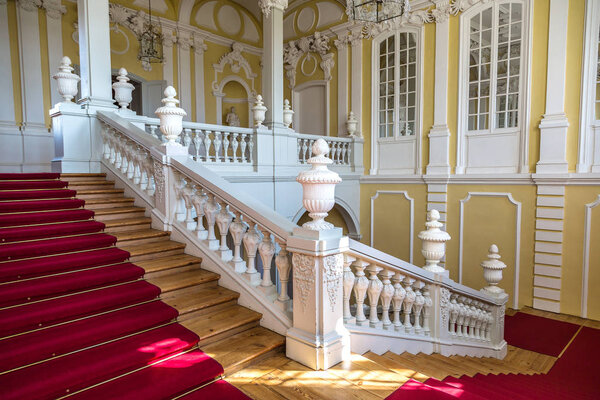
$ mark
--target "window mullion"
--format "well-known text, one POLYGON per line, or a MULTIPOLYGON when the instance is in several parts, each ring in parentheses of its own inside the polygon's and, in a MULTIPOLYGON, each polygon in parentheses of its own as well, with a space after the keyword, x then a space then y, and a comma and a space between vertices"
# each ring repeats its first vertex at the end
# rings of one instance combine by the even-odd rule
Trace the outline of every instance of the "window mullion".
POLYGON ((499 18, 499 8, 497 4, 493 4, 492 30, 490 74, 490 99, 489 103, 490 111, 490 120, 489 131, 490 133, 494 132, 496 124, 496 119, 497 83, 498 50, 499 18))

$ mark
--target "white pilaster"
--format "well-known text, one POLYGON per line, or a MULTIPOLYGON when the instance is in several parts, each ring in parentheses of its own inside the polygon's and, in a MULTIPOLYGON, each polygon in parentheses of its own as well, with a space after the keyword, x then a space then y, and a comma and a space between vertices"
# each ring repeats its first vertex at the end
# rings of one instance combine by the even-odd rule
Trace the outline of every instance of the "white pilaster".
POLYGON ((550 0, 548 51, 547 86, 546 91, 546 111, 539 125, 540 131, 540 156, 537 164, 536 173, 568 173, 568 164, 566 158, 566 142, 569 123, 565 111, 565 91, 567 44, 568 8, 569 0, 550 0))
POLYGON ((450 133, 447 122, 448 88, 448 60, 449 22, 446 17, 445 20, 441 20, 436 23, 435 60, 434 112, 434 123, 429 132, 429 164, 426 169, 427 175, 436 174, 442 174, 446 175, 450 174, 449 153, 449 143, 450 133))
MULTIPOLYGON (((49 68, 52 72, 57 70, 61 61, 63 55, 62 34, 62 15, 67 12, 65 6, 61 5, 60 0, 44 0, 43 5, 46 11, 46 16, 48 44, 48 48, 49 68)), ((51 102, 53 106, 62 100, 58 92, 56 80, 52 79, 50 81, 51 93, 51 102)))
MULTIPOLYGON (((346 128, 346 122, 348 118, 349 111, 348 110, 348 55, 348 42, 346 37, 339 37, 335 42, 338 52, 338 61, 337 65, 338 69, 338 89, 337 96, 338 118, 338 126, 337 133, 338 137, 345 136, 347 135, 346 128)), ((347 35, 344 32, 343 35, 347 35)))
POLYGON ((352 50, 351 75, 352 84, 351 89, 351 103, 350 110, 353 111, 355 116, 358 121, 358 132, 354 135, 362 136, 362 125, 361 121, 362 107, 362 86, 363 82, 362 77, 362 40, 358 31, 356 34, 352 33, 355 39, 350 42, 352 50))
POLYGON ((109 11, 108 0, 77 0, 81 83, 81 103, 89 107, 116 108, 113 103, 112 92, 111 59, 109 25, 109 11))
POLYGON ((192 43, 191 33, 187 32, 181 32, 180 30, 178 37, 178 83, 180 102, 180 107, 189 111, 187 116, 183 119, 190 120, 191 118, 191 101, 192 97, 191 88, 191 64, 190 51, 192 43))
POLYGON ((174 74, 173 51, 173 45, 176 41, 176 38, 168 27, 164 33, 163 44, 163 78, 166 82, 167 86, 172 86, 174 83, 174 74))
POLYGON ((7 2, 0 2, 0 51, 4 56, 0 58, 0 71, 3 71, 0 75, 0 93, 4 93, 8 98, 0 109, 0 127, 15 128, 15 114, 13 96, 13 83, 10 46, 10 39, 8 27, 8 23, 7 2))
POLYGON ((266 125, 276 127, 284 127, 283 122, 283 87, 284 83, 283 62, 283 14, 287 4, 279 1, 267 1, 268 15, 263 14, 263 58, 262 81, 264 103, 267 108, 266 125))
POLYGON ((204 92, 205 88, 204 83, 204 52, 208 49, 202 38, 194 37, 195 69, 194 73, 195 75, 195 97, 196 119, 197 122, 206 122, 205 113, 205 101, 204 92))

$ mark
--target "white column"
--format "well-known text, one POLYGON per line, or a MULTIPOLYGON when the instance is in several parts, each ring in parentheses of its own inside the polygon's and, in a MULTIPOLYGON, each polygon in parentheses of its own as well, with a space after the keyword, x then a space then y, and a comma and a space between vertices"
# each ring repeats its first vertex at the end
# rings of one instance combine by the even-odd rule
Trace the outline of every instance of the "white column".
POLYGON ((38 15, 38 9, 34 1, 26 0, 21 0, 17 2, 17 15, 19 35, 19 49, 21 73, 21 86, 22 98, 23 120, 24 130, 29 130, 46 131, 44 117, 45 113, 43 101, 43 92, 40 39, 38 15))
POLYGON ((174 36, 170 28, 166 28, 165 31, 163 41, 163 78, 166 82, 167 86, 172 86, 174 83, 173 79, 174 75, 173 56, 173 44, 176 43, 176 36, 174 36))
POLYGON ((427 175, 438 174, 442 174, 446 175, 450 174, 449 155, 449 142, 450 132, 447 123, 448 78, 448 58, 449 22, 446 16, 445 20, 439 20, 435 25, 436 30, 435 53, 435 75, 434 98, 434 124, 431 128, 429 134, 429 164, 426 169, 427 175))
POLYGON ((188 115, 183 118, 186 120, 191 120, 191 101, 192 97, 191 88, 191 65, 190 50, 192 43, 192 38, 190 32, 180 31, 177 44, 178 44, 178 83, 180 102, 180 107, 188 111, 188 115))
POLYGON ((80 103, 85 104, 91 107, 116 108, 113 103, 112 94, 111 60, 109 26, 109 11, 108 0, 77 0, 78 16, 79 46, 81 82, 81 98, 80 103))
POLYGON ((201 38, 195 36, 194 39, 195 67, 195 97, 196 119, 197 122, 206 122, 205 113, 205 101, 204 70, 204 53, 207 49, 207 46, 201 38))
POLYGON ((337 95, 338 111, 338 129, 337 133, 338 137, 345 136, 347 135, 346 128, 346 122, 349 114, 348 107, 348 39, 345 32, 340 37, 334 42, 338 51, 338 61, 337 65, 338 69, 338 91, 337 95))
POLYGON ((550 8, 548 45, 548 58, 546 100, 546 109, 539 126, 540 130, 540 158, 537 164, 536 173, 568 173, 568 164, 566 158, 566 142, 569 123, 565 111, 565 91, 567 44, 568 7, 569 0, 550 0, 550 8))
POLYGON ((276 127, 284 127, 283 122, 283 87, 284 83, 283 62, 283 13, 287 5, 287 1, 273 0, 265 0, 260 2, 263 10, 263 58, 262 81, 264 103, 267 108, 266 125, 276 127))
POLYGON ((0 93, 4 93, 8 99, 0 108, 0 127, 15 128, 15 115, 13 95, 13 83, 10 46, 10 40, 8 26, 7 3, 0 1, 0 52, 5 56, 0 58, 0 71, 3 71, 0 75, 0 93))
MULTIPOLYGON (((62 36, 62 16, 66 11, 66 7, 61 4, 60 0, 44 0, 43 5, 46 10, 46 15, 48 43, 48 48, 49 68, 52 74, 57 70, 63 55, 62 36)), ((62 99, 58 92, 56 80, 50 78, 51 94, 51 102, 53 106, 62 100, 62 99)))
POLYGON ((352 84, 351 91, 351 105, 350 110, 354 112, 354 114, 358 121, 358 130, 355 135, 361 137, 362 127, 361 121, 362 101, 362 86, 363 82, 362 77, 362 40, 359 32, 357 32, 352 34, 353 38, 350 42, 352 49, 352 59, 351 66, 352 64, 351 75, 352 84))

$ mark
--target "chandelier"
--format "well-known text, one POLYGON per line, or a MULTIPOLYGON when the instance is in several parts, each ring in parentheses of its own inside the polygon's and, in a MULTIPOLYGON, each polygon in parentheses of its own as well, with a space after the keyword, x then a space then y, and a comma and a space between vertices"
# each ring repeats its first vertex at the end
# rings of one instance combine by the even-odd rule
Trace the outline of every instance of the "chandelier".
POLYGON ((394 18, 402 16, 410 11, 410 7, 409 0, 352 0, 352 19, 365 22, 378 23, 394 18))
POLYGON ((152 22, 152 13, 150 0, 148 2, 149 15, 148 22, 144 24, 144 30, 139 34, 138 39, 140 43, 138 58, 142 63, 144 65, 148 65, 151 63, 159 63, 163 62, 163 56, 162 35, 158 26, 154 25, 152 22))

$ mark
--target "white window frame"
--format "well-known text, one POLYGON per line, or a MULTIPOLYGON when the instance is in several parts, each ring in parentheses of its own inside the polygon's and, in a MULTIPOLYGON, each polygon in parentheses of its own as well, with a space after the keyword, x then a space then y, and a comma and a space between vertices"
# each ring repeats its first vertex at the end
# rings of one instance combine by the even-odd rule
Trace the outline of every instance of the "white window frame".
MULTIPOLYGON (((529 131, 530 125, 531 82, 531 58, 533 15, 533 5, 531 0, 504 0, 477 5, 472 7, 460 15, 460 44, 459 59, 457 132, 458 130, 456 174, 529 173, 528 156, 529 131), (490 119, 487 131, 468 131, 468 103, 470 40, 470 24, 471 18, 489 8, 493 8, 494 19, 493 23, 492 42, 497 43, 497 14, 496 8, 505 3, 520 3, 522 7, 522 31, 521 58, 519 90, 519 125, 515 128, 494 128, 495 121, 491 116, 496 112, 491 103, 491 97, 496 95, 496 81, 490 80, 490 119), (489 156, 493 154, 505 154, 496 158, 489 156)), ((497 69, 497 56, 492 45, 491 64, 497 69)))
MULTIPOLYGON (((422 81, 424 62, 423 58, 424 32, 424 26, 411 26, 390 30, 386 30, 372 39, 372 65, 371 116, 371 135, 373 146, 371 146, 371 162, 370 175, 380 174, 393 175, 415 175, 421 173, 421 145, 423 110, 423 79, 422 81), (396 134, 398 126, 395 126, 393 137, 379 138, 379 49, 380 43, 395 34, 395 57, 400 57, 398 51, 400 42, 398 34, 406 32, 414 34, 416 39, 416 79, 415 120, 414 135, 402 136, 396 134), (380 146, 395 146, 408 156, 404 165, 397 168, 380 169, 380 146)), ((395 66, 395 86, 399 79, 398 58, 396 58, 395 66)), ((396 119, 398 114, 398 106, 399 96, 395 90, 395 104, 394 108, 396 119)))
POLYGON ((579 173, 600 172, 600 120, 596 120, 595 111, 596 85, 596 76, 598 65, 598 48, 600 29, 600 2, 593 0, 586 0, 586 10, 582 67, 580 127, 579 139, 578 158, 576 170, 579 173))

